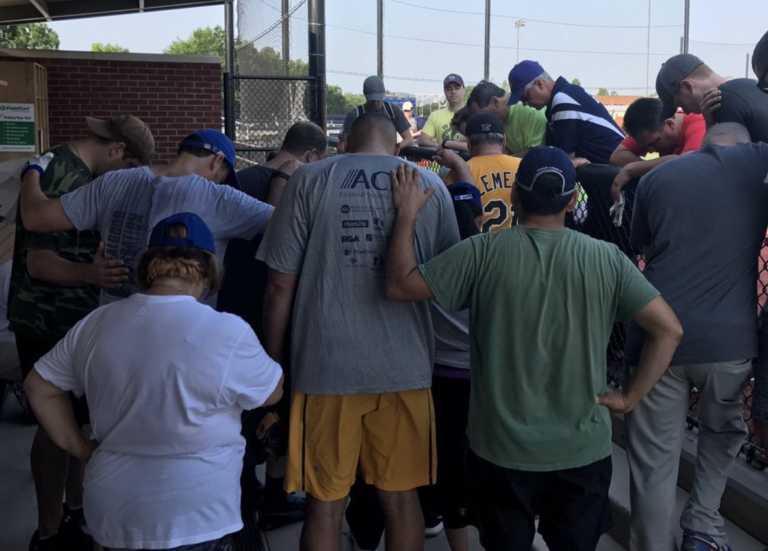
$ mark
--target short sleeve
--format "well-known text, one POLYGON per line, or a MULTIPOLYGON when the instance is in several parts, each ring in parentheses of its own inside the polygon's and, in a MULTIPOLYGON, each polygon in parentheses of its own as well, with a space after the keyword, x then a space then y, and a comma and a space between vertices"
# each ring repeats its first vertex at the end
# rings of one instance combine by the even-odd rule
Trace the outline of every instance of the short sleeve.
POLYGON ((648 150, 644 149, 637 143, 635 139, 630 136, 626 136, 620 145, 625 149, 638 156, 641 157, 647 154, 648 150))
POLYGON ((643 248, 651 244, 651 233, 648 218, 649 213, 647 206, 648 201, 647 196, 652 183, 653 173, 647 175, 642 177, 637 187, 634 200, 631 223, 630 242, 632 249, 636 252, 641 253, 643 248))
POLYGON ((410 124, 401 108, 397 105, 391 104, 393 110, 394 118, 393 122, 398 133, 402 134, 402 133, 410 129, 410 124))
POLYGON ((204 216, 217 238, 227 240, 236 238, 251 239, 257 235, 263 233, 272 215, 274 208, 270 205, 229 186, 214 185, 209 188, 216 195, 206 206, 214 211, 209 217, 204 216))
POLYGON ((101 224, 100 213, 107 211, 105 205, 108 199, 111 174, 107 173, 72 192, 62 195, 60 199, 65 214, 75 228, 79 231, 99 228, 101 224))
POLYGON ((89 317, 86 317, 69 330, 63 338, 46 354, 35 363, 34 370, 45 380, 63 391, 73 392, 76 396, 82 396, 85 391, 82 374, 77 367, 83 368, 75 360, 75 349, 83 327, 89 317))
POLYGON ((626 321, 631 319, 643 308, 661 293, 653 286, 623 252, 614 247, 618 265, 618 283, 617 320, 626 321))
POLYGON ((486 239, 486 235, 479 235, 472 238, 463 240, 418 268, 421 274, 431 291, 435 301, 445 309, 455 311, 464 309, 470 306, 470 302, 475 286, 478 269, 480 265, 480 250, 486 239))
POLYGON ((432 112, 429 116, 422 130, 423 134, 433 139, 437 140, 439 132, 438 125, 436 121, 436 112, 432 112))
POLYGON ((222 383, 220 398, 224 404, 237 406, 245 410, 249 410, 262 406, 275 390, 283 373, 281 367, 269 357, 251 328, 243 320, 238 320, 242 328, 242 332, 232 352, 226 374, 222 383))
POLYGON ((271 269, 284 273, 300 273, 309 236, 310 223, 308 206, 305 202, 305 182, 308 178, 308 167, 301 167, 292 176, 289 181, 256 255, 258 259, 264 261, 271 269))
POLYGON ((707 131, 704 117, 699 114, 694 115, 687 115, 685 121, 683 132, 683 142, 679 152, 681 154, 699 150, 703 143, 707 131))

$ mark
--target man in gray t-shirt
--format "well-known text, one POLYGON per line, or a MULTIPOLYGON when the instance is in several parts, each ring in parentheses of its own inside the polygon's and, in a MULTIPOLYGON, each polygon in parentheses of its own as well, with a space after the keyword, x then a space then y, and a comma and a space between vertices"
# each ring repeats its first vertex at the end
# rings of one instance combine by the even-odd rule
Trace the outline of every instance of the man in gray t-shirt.
MULTIPOLYGON (((391 193, 391 173, 404 161, 392 155, 396 149, 395 128, 386 117, 365 114, 354 122, 349 137, 349 153, 305 166, 294 172, 256 256, 270 268, 265 304, 265 346, 272 358, 282 358, 289 322, 291 327, 290 360, 293 387, 287 491, 304 490, 310 497, 302 537, 317 542, 338 531, 345 501, 359 468, 364 480, 378 488, 389 505, 383 509, 393 516, 388 541, 401 542, 395 548, 407 548, 415 538, 423 538, 423 524, 415 489, 434 480, 434 428, 430 388, 434 343, 428 303, 395 303, 385 299, 384 260, 394 216, 391 193)), ((450 195, 436 174, 423 171, 423 186, 436 189, 416 230, 416 248, 423 262, 458 242, 459 235, 450 195)))
MULTIPOLYGON (((725 550, 727 543, 723 521, 718 510, 728 471, 746 435, 741 388, 748 378, 757 349, 757 262, 768 224, 768 144, 751 144, 747 129, 735 123, 724 123, 710 128, 703 148, 659 167, 642 178, 636 192, 632 228, 632 245, 646 254, 646 276, 672 306, 681 321, 685 333, 667 373, 627 418, 629 451, 632 477, 632 549, 673 550, 670 521, 675 507, 674 490, 691 385, 700 389, 699 414, 698 465, 691 497, 681 519, 685 546, 701 541, 725 550)), ((636 326, 630 326, 627 339, 627 365, 638 365, 644 332, 636 326)))

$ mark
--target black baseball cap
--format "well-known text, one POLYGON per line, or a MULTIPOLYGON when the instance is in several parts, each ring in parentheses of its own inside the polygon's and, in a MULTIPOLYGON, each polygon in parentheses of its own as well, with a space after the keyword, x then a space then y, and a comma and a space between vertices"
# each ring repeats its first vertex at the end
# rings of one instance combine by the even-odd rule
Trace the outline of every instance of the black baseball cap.
POLYGON ((529 150, 519 165, 515 183, 523 208, 527 213, 545 215, 561 212, 567 205, 576 191, 577 174, 572 162, 566 153, 561 149, 549 146, 538 146, 529 150), (556 177, 543 179, 543 175, 553 175, 556 177))
POLYGON ((374 75, 366 78, 363 85, 363 94, 368 101, 380 101, 385 99, 386 89, 383 80, 379 77, 374 75))
POLYGON ((501 120, 494 113, 488 112, 480 112, 470 116, 467 121, 465 130, 467 136, 494 134, 504 134, 505 130, 501 120))
POLYGON ((768 91, 768 32, 766 32, 758 42, 754 50, 752 58, 752 67, 758 79, 758 83, 760 86, 768 91))
POLYGON ((663 104, 662 115, 664 119, 668 118, 673 116, 677 110, 678 106, 674 97, 678 90, 681 81, 687 77, 700 66, 704 64, 702 60, 693 54, 679 54, 668 59, 662 66, 657 76, 656 83, 656 90, 659 97, 663 104))
POLYGON ((447 75, 444 79, 443 84, 444 88, 450 84, 457 84, 462 87, 466 86, 465 85, 462 77, 456 73, 452 73, 447 75))

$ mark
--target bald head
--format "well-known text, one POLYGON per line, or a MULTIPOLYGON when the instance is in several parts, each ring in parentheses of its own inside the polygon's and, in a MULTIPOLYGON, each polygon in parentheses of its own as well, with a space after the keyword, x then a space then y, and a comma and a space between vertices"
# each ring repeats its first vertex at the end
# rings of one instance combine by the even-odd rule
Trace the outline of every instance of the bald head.
POLYGON ((347 140, 347 150, 351 152, 379 152, 389 154, 393 154, 396 148, 397 142, 397 133, 393 123, 386 115, 375 113, 366 113, 356 119, 352 125, 349 136, 347 140))
POLYGON ((738 123, 732 122, 727 122, 714 125, 707 132, 704 143, 708 145, 712 145, 729 146, 751 142, 751 137, 746 127, 738 123))

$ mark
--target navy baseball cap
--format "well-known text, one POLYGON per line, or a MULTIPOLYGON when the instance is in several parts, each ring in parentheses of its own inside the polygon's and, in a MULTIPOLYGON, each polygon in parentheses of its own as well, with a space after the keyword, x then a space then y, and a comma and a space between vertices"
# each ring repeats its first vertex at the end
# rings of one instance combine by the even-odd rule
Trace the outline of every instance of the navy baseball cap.
POLYGON ((768 90, 768 31, 762 37, 755 47, 752 58, 752 67, 758 79, 758 85, 768 90))
POLYGON ((516 178, 516 187, 525 211, 534 214, 554 214, 563 210, 567 205, 576 189, 577 174, 572 162, 566 153, 561 149, 549 146, 538 146, 529 150, 521 162, 519 166, 516 178), (546 174, 553 175, 557 178, 540 178, 546 174))
POLYGON ((524 60, 515 65, 510 72, 508 78, 510 89, 510 95, 508 103, 510 105, 517 103, 521 100, 526 86, 538 78, 545 72, 543 68, 538 62, 531 60, 524 60))
POLYGON ((223 183, 239 189, 239 184, 236 169, 236 156, 234 144, 226 135, 214 129, 202 129, 194 132, 182 140, 178 148, 191 147, 198 148, 210 151, 215 154, 222 154, 230 168, 229 174, 223 183))
POLYGON ((495 113, 487 112, 480 112, 470 116, 466 123, 466 135, 469 136, 485 134, 504 134, 505 130, 502 122, 495 113))
POLYGON ((207 225, 198 215, 188 212, 183 212, 172 215, 158 222, 153 229, 150 238, 149 247, 178 247, 199 249, 215 255, 215 243, 213 234, 207 225), (170 230, 175 226, 185 226, 187 238, 172 236, 170 230))
POLYGON ((457 84, 461 87, 465 86, 463 79, 461 76, 455 73, 452 73, 447 75, 444 79, 443 86, 445 87, 450 84, 457 84))
POLYGON ((696 69, 703 64, 703 61, 693 54, 678 54, 668 59, 661 67, 656 80, 656 90, 659 97, 663 104, 662 115, 665 119, 673 116, 677 110, 678 105, 675 98, 681 81, 687 77, 696 69))
POLYGON ((458 182, 448 187, 449 191, 454 202, 466 202, 471 208, 474 215, 479 217, 482 213, 482 204, 480 191, 473 185, 467 182, 458 182))

